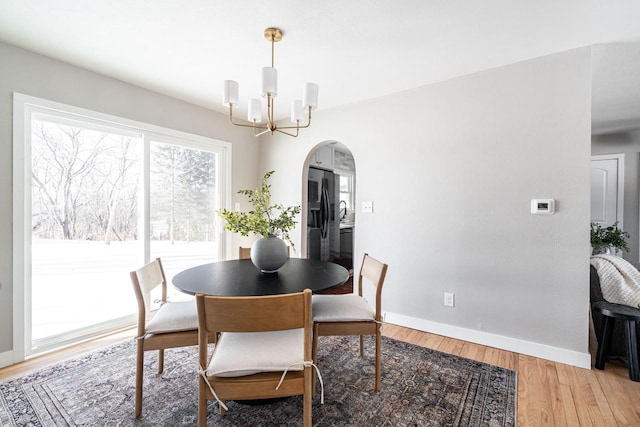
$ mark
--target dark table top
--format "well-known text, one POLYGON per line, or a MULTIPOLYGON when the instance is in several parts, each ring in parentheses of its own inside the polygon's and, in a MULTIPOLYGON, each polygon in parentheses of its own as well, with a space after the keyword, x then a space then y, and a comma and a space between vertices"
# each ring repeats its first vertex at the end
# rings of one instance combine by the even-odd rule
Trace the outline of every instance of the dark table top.
POLYGON ((348 271, 343 267, 337 264, 310 259, 290 258, 284 266, 275 273, 263 273, 248 259, 224 261, 206 264, 190 268, 175 275, 172 281, 173 285, 181 291, 190 294, 201 292, 208 295, 229 296, 245 296, 272 295, 299 292, 307 288, 314 292, 327 289, 341 285, 348 280, 348 271))

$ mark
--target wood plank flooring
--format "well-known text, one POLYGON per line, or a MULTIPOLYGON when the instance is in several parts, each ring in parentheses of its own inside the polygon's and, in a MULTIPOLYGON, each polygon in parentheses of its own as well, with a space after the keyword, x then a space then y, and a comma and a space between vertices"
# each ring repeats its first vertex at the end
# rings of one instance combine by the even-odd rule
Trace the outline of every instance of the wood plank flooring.
MULTIPOLYGON (((608 362, 605 370, 588 370, 441 336, 423 332, 386 323, 383 335, 399 340, 518 371, 518 395, 517 408, 518 426, 595 426, 640 426, 640 383, 629 381, 627 368, 619 362, 608 362)), ((102 338, 32 359, 10 367, 0 369, 0 381, 25 374, 72 357, 133 337, 136 330, 128 330, 112 336, 102 338)))

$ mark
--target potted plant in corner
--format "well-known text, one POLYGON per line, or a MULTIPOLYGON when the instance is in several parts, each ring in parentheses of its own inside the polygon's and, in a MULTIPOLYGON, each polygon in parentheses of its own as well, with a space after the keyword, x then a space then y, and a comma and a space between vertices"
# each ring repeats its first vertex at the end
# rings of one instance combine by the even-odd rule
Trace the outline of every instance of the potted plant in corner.
POLYGON ((629 233, 619 229, 616 222, 612 225, 607 227, 603 227, 599 224, 591 222, 591 235, 590 239, 592 248, 592 255, 603 254, 612 254, 612 248, 629 252, 629 248, 625 239, 629 237, 629 233))
POLYGON ((246 195, 254 210, 246 212, 232 212, 226 209, 217 210, 218 215, 225 220, 224 229, 247 237, 252 232, 262 237, 254 242, 251 249, 251 261, 264 273, 275 272, 287 262, 288 253, 285 241, 294 247, 288 232, 293 229, 296 223, 295 218, 301 211, 301 206, 290 206, 286 208, 279 204, 271 204, 271 195, 270 191, 271 185, 266 182, 275 171, 269 171, 263 176, 261 188, 254 190, 241 190, 237 193, 246 195))

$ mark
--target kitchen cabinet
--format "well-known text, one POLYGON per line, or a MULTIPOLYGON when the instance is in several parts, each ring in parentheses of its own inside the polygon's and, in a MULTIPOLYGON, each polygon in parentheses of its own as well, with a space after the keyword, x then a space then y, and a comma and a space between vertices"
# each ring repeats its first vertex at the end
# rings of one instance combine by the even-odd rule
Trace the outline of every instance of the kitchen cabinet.
POLYGON ((344 259, 347 258, 353 258, 353 228, 350 227, 346 228, 340 228, 340 258, 344 259))
POLYGON ((311 159, 310 166, 316 167, 329 170, 334 170, 334 148, 332 144, 326 145, 320 148, 316 151, 315 156, 311 159))

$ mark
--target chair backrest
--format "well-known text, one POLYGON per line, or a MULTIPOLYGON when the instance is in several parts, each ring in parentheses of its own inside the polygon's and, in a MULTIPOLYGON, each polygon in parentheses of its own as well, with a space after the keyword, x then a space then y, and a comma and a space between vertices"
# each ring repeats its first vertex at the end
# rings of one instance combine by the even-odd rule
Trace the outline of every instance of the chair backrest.
POLYGON ((130 272, 130 277, 132 282, 138 305, 138 322, 139 336, 143 335, 146 319, 150 311, 151 302, 150 297, 151 291, 158 286, 162 286, 161 293, 161 300, 165 303, 167 295, 167 286, 166 279, 160 258, 156 259, 135 271, 130 272))
POLYGON ((305 360, 311 360, 311 339, 312 333, 311 292, 308 288, 302 292, 279 295, 239 297, 207 296, 201 293, 196 294, 196 304, 198 316, 200 354, 199 356, 201 365, 206 367, 207 349, 208 337, 223 332, 264 332, 304 328, 305 336, 305 360))
MULTIPOLYGON (((251 248, 243 247, 239 247, 239 251, 238 256, 239 259, 250 259, 251 257, 251 248)), ((290 257, 290 248, 291 247, 287 246, 287 256, 290 257)))
POLYGON ((283 330, 311 327, 311 291, 307 289, 302 292, 278 295, 237 297, 221 296, 206 296, 200 292, 195 296, 200 328, 208 332, 259 332, 283 330))
POLYGON ((365 253, 363 259, 362 265, 359 273, 358 282, 358 292, 361 297, 363 294, 363 278, 365 278, 372 283, 376 290, 376 320, 381 320, 381 297, 382 289, 388 267, 388 265, 379 261, 365 253))
POLYGON ((243 247, 239 247, 239 255, 238 253, 239 259, 250 259, 251 255, 251 248, 243 247))

